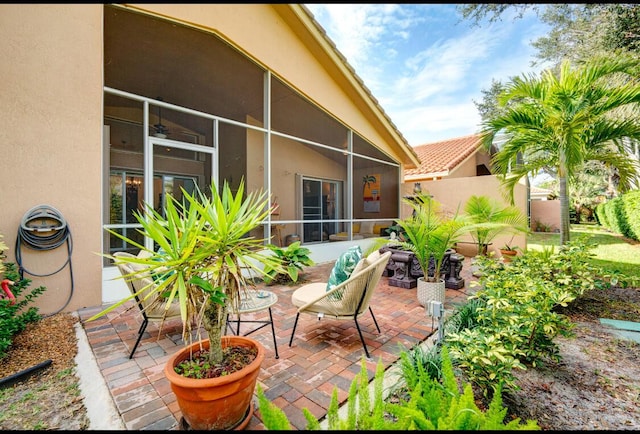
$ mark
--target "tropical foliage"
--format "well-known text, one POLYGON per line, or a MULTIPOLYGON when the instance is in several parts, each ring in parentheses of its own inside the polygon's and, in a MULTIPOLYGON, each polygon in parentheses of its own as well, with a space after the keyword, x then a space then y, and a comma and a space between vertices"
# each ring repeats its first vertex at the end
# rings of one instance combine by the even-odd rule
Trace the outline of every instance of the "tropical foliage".
POLYGON ((557 75, 551 70, 544 71, 539 77, 532 75, 513 78, 499 98, 500 106, 505 109, 498 115, 483 122, 482 143, 487 150, 491 149, 496 134, 505 133, 507 139, 503 146, 492 158, 492 164, 497 173, 501 174, 506 193, 513 200, 514 187, 521 179, 531 173, 535 174, 547 167, 553 167, 559 182, 559 195, 561 203, 561 240, 563 244, 569 241, 569 200, 567 188, 567 180, 582 169, 586 161, 601 161, 616 168, 619 179, 618 186, 623 191, 629 188, 635 180, 638 168, 638 162, 627 157, 632 150, 629 139, 640 139, 640 119, 622 108, 637 107, 640 100, 640 85, 636 79, 640 66, 640 59, 631 57, 599 58, 576 68, 572 68, 569 62, 564 62, 557 75), (612 84, 620 81, 621 77, 629 78, 622 84, 612 84))
POLYGON ((464 211, 470 225, 467 230, 475 242, 478 246, 478 255, 483 254, 483 246, 487 246, 491 241, 501 234, 506 233, 515 233, 520 232, 524 233, 528 231, 526 215, 521 212, 520 209, 512 205, 504 205, 500 202, 487 196, 480 196, 472 195, 467 201, 465 205, 464 211))
MULTIPOLYGON (((225 180, 221 195, 213 182, 211 186, 211 199, 197 188, 192 195, 183 189, 183 202, 170 196, 163 214, 157 211, 149 204, 145 204, 145 214, 136 212, 135 217, 142 228, 141 232, 159 247, 155 252, 114 231, 110 232, 127 242, 148 253, 149 257, 120 258, 108 257, 137 264, 138 271, 125 278, 140 278, 148 274, 162 274, 163 278, 140 290, 138 295, 150 288, 146 297, 154 297, 160 294, 168 294, 166 298, 157 298, 157 303, 166 303, 167 310, 175 298, 179 299, 183 325, 183 341, 191 344, 194 333, 199 340, 201 326, 207 331, 210 342, 209 358, 212 363, 218 363, 223 359, 222 336, 226 326, 227 314, 238 309, 241 292, 253 284, 252 276, 264 276, 264 270, 260 265, 269 266, 271 270, 279 271, 280 258, 263 247, 266 240, 247 236, 251 231, 260 226, 269 213, 267 193, 260 191, 247 193, 245 198, 244 181, 241 182, 235 195, 225 180)), ((93 320, 109 312, 136 296, 132 294, 89 319, 93 320)))
POLYGON ((267 246, 281 261, 277 268, 266 265, 264 269, 265 275, 265 282, 270 283, 289 283, 298 281, 299 271, 303 270, 305 266, 310 266, 314 265, 314 261, 309 257, 310 249, 301 246, 300 241, 296 241, 288 246, 281 247, 271 244, 267 246))
POLYGON ((466 221, 464 217, 457 213, 450 216, 446 215, 442 210, 441 204, 431 196, 426 194, 419 194, 410 199, 404 199, 404 202, 411 206, 414 214, 397 222, 401 227, 404 241, 400 240, 396 242, 403 248, 413 252, 424 273, 425 280, 437 282, 441 279, 441 267, 448 250, 452 248, 465 232, 466 221), (429 277, 430 263, 433 259, 434 263, 434 274, 429 277))

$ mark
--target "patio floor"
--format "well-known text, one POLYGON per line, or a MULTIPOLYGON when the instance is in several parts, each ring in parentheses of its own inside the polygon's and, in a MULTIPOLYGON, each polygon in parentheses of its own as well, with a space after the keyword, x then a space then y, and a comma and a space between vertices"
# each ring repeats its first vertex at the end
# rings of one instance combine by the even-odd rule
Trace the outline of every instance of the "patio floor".
MULTIPOLYGON (((258 380, 267 397, 285 412, 293 428, 303 430, 307 424, 301 409, 306 408, 320 420, 326 413, 334 387, 338 388, 338 396, 342 404, 346 398, 353 378, 360 370, 364 351, 353 321, 320 320, 310 315, 301 315, 292 346, 288 345, 295 317, 295 310, 291 303, 291 294, 298 286, 275 285, 264 288, 278 294, 278 303, 272 308, 279 358, 275 359, 271 327, 265 327, 249 336, 263 343, 267 352, 258 380)), ((141 321, 138 311, 124 306, 104 317, 88 323, 84 321, 104 308, 104 305, 79 310, 78 314, 99 367, 127 430, 162 430, 181 429, 181 414, 169 383, 164 377, 163 368, 169 356, 182 347, 180 322, 175 320, 165 324, 163 332, 159 335, 157 326, 150 322, 133 359, 127 357, 134 344, 141 321)), ((401 348, 409 348, 425 340, 434 333, 431 317, 427 317, 424 308, 417 303, 416 290, 389 286, 387 277, 383 276, 370 304, 382 331, 378 334, 370 314, 363 315, 359 321, 371 358, 366 361, 371 379, 379 359, 387 369, 397 360, 401 348)), ((465 287, 459 290, 446 289, 445 309, 450 310, 456 304, 462 303, 474 290, 469 288, 470 281, 475 280, 471 273, 470 258, 465 258, 461 275, 465 280, 465 287)), ((326 281, 334 263, 325 263, 306 268, 301 276, 307 281, 326 281)), ((257 400, 254 396, 255 412, 246 430, 264 430, 257 408, 257 400)), ((269 319, 266 311, 243 315, 241 319, 269 319)), ((256 325, 242 324, 241 333, 256 325)))

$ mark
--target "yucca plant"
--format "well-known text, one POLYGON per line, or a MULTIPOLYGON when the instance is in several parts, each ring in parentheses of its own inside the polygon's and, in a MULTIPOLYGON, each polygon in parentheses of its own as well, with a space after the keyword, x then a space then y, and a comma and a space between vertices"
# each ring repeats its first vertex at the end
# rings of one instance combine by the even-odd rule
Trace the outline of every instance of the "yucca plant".
MULTIPOLYGON (((138 271, 127 278, 143 277, 148 273, 162 277, 150 285, 154 290, 147 293, 146 297, 166 296, 156 298, 158 303, 166 303, 167 310, 175 297, 179 299, 183 328, 183 339, 186 345, 192 343, 192 330, 195 325, 197 340, 201 339, 199 331, 201 327, 206 330, 210 343, 208 356, 212 364, 220 363, 223 358, 222 336, 225 329, 228 313, 237 311, 241 292, 252 284, 252 276, 264 275, 264 270, 260 265, 282 272, 280 258, 271 254, 264 246, 265 239, 250 236, 250 232, 260 226, 269 213, 267 193, 260 191, 247 193, 245 199, 244 180, 242 180, 235 195, 225 180, 221 195, 215 184, 211 183, 211 199, 198 189, 192 194, 184 190, 182 203, 170 195, 163 215, 145 203, 145 213, 134 213, 142 228, 139 232, 152 239, 158 250, 152 251, 113 230, 109 232, 134 246, 149 253, 149 257, 115 258, 109 255, 103 255, 115 260, 136 264, 138 271)), ((93 320, 109 312, 133 298, 137 294, 132 294, 89 319, 93 320)), ((149 288, 145 287, 136 293, 140 295, 149 288)))

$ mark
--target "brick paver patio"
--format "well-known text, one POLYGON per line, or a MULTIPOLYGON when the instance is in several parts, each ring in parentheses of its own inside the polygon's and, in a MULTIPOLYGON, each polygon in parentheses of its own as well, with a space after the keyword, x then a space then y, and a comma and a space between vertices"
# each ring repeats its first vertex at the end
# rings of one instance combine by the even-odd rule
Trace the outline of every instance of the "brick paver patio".
MULTIPOLYGON (((274 285, 264 288, 278 294, 279 301, 272 309, 280 359, 275 359, 271 330, 268 326, 250 335, 266 347, 267 352, 258 380, 268 398, 285 411, 294 429, 305 429, 307 424, 301 409, 306 408, 319 419, 326 414, 334 387, 337 387, 340 401, 346 400, 350 385, 355 375, 360 372, 364 352, 354 321, 319 320, 312 315, 301 315, 292 346, 288 346, 296 311, 290 302, 291 294, 298 286, 274 285)), ((129 359, 128 355, 135 341, 141 318, 137 310, 123 307, 102 318, 89 323, 84 321, 105 307, 83 308, 78 312, 97 362, 127 430, 154 429, 181 429, 181 414, 169 384, 162 371, 169 356, 182 346, 180 321, 166 323, 163 332, 159 335, 157 325, 150 323, 133 359, 129 359)), ((410 348, 425 340, 434 333, 431 318, 426 316, 424 308, 417 303, 416 290, 389 286, 387 277, 383 277, 370 303, 382 332, 378 334, 370 314, 364 315, 358 320, 372 358, 367 360, 367 368, 371 379, 379 359, 387 369, 397 360, 401 348, 410 348)), ((471 275, 470 259, 466 257, 461 274, 465 281, 465 287, 459 290, 446 289, 445 309, 451 309, 455 304, 464 302, 470 293, 469 282, 476 279, 471 275)), ((333 262, 306 268, 302 275, 306 281, 327 281, 333 262)), ((257 399, 253 398, 256 409, 247 429, 264 429, 257 410, 257 399)), ((243 319, 267 319, 269 312, 264 311, 242 316, 243 319)), ((255 325, 242 324, 241 333, 255 325)))

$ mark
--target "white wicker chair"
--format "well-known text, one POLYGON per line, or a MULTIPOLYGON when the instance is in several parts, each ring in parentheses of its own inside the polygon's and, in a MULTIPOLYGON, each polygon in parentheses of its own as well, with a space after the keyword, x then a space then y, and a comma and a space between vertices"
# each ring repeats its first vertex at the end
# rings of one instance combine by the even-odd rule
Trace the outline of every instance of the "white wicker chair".
POLYGON ((370 306, 371 299, 391 255, 390 251, 383 254, 376 251, 361 260, 347 280, 329 291, 326 291, 327 282, 317 282, 304 285, 292 293, 292 304, 298 308, 289 344, 291 348, 300 313, 306 313, 318 315, 319 319, 325 317, 341 320, 354 320, 367 357, 370 357, 357 319, 368 310, 370 312, 379 333, 380 329, 370 306))

